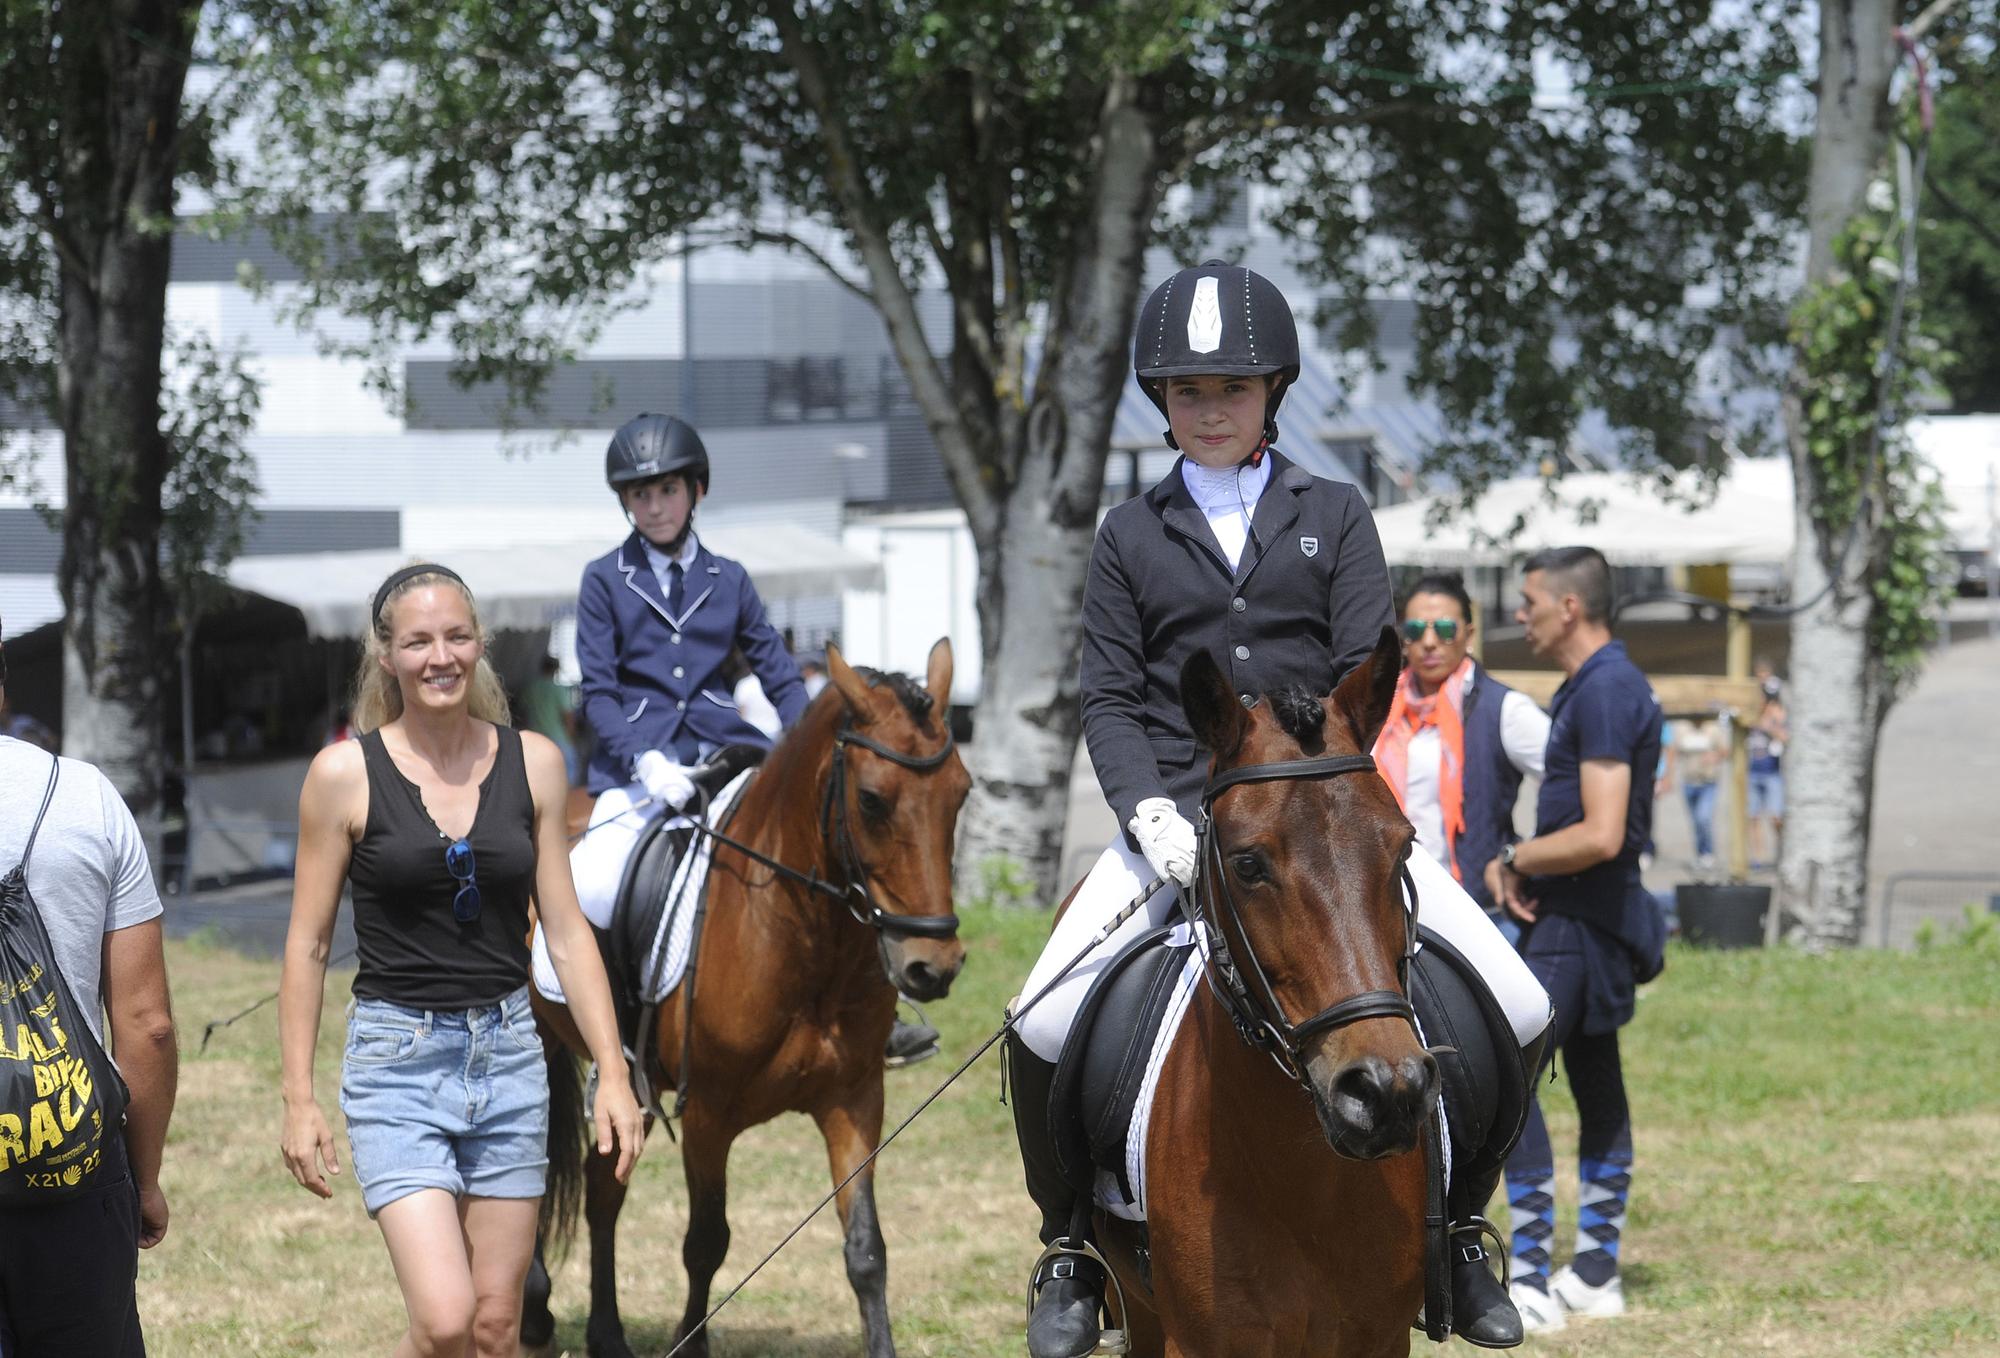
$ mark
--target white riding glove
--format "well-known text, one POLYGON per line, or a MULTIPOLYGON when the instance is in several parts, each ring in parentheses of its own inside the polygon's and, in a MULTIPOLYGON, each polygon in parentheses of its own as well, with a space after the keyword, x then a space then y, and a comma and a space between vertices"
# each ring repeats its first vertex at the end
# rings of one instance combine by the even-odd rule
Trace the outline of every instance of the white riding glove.
POLYGON ((1134 817, 1128 822, 1128 829, 1136 840, 1148 863, 1161 878, 1169 880, 1184 888, 1190 886, 1194 875, 1197 840, 1194 825, 1180 814, 1171 798, 1155 797, 1138 803, 1134 817))
POLYGON ((640 754, 634 766, 637 779, 655 801, 677 811, 683 808, 694 795, 696 788, 686 769, 656 749, 640 754))

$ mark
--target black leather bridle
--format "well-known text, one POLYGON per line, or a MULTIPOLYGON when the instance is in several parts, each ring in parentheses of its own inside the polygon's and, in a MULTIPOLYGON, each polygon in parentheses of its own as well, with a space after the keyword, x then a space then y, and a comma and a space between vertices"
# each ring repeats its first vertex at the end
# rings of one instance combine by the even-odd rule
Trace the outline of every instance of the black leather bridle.
POLYGON ((1261 963, 1257 959, 1231 891, 1212 812, 1213 803, 1225 791, 1243 783, 1328 777, 1376 770, 1372 756, 1356 754, 1247 765, 1219 772, 1203 787, 1198 828, 1197 873, 1190 895, 1191 910, 1211 936, 1206 968, 1210 985, 1241 1038, 1252 1048, 1266 1051, 1289 1077, 1307 1085, 1303 1047, 1318 1034, 1370 1017, 1399 1018, 1418 1028, 1408 995, 1410 963, 1417 946, 1417 894, 1405 859, 1397 866, 1406 893, 1404 950, 1398 961, 1399 990, 1376 989, 1349 996, 1296 1024, 1290 1022, 1261 963), (1244 967, 1234 959, 1221 918, 1224 913, 1243 942, 1244 967))

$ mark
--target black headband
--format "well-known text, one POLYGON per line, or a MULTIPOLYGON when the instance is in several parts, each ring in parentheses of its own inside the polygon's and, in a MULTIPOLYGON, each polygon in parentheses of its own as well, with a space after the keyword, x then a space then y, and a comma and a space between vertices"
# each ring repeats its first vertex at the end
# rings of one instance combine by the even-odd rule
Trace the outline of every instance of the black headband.
POLYGON ((447 567, 433 563, 417 563, 402 568, 391 574, 379 588, 375 595, 371 612, 371 621, 380 622, 383 608, 394 589, 415 577, 432 574, 444 576, 455 582, 470 595, 469 589, 458 575, 447 567))

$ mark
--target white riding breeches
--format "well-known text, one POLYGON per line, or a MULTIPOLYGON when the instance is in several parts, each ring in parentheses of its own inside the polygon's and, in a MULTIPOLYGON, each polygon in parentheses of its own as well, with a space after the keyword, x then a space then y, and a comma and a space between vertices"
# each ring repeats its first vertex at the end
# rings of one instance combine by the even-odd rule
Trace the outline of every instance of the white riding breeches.
POLYGON ((636 782, 602 792, 592 807, 586 831, 570 852, 570 865, 578 900, 586 917, 599 928, 609 927, 628 861, 645 826, 658 812, 642 784, 636 782))
MULTIPOLYGON (((1409 867, 1418 895, 1421 922, 1457 949, 1486 981, 1522 1046, 1546 1029, 1551 1017, 1549 997, 1510 943, 1446 869, 1419 846, 1412 845, 1409 867)), ((1020 1006, 1033 999, 1108 921, 1136 897, 1156 877, 1146 860, 1119 837, 1105 850, 1084 881, 1023 986, 1020 1006)), ((1162 925, 1178 903, 1178 888, 1168 882, 1025 1015, 1018 1030, 1029 1049, 1044 1061, 1056 1062, 1078 1009, 1098 975, 1135 937, 1162 925)))

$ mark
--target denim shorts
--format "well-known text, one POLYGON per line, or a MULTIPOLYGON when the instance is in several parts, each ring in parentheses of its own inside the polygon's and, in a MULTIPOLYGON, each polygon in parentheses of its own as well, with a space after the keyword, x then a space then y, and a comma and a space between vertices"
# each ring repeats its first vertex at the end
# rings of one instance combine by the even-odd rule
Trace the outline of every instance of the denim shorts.
POLYGON ((546 1184, 549 1095, 542 1048, 524 986, 498 1004, 467 1010, 418 1010, 375 999, 357 999, 350 1007, 341 1091, 355 1175, 371 1218, 389 1203, 425 1188, 440 1188, 456 1196, 520 1199, 542 1196, 546 1184))
POLYGON ((1785 797, 1784 776, 1781 770, 1753 771, 1748 775, 1748 815, 1782 817, 1785 813, 1785 797))

